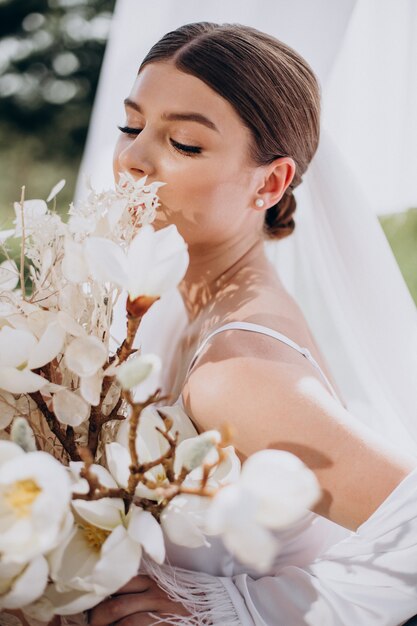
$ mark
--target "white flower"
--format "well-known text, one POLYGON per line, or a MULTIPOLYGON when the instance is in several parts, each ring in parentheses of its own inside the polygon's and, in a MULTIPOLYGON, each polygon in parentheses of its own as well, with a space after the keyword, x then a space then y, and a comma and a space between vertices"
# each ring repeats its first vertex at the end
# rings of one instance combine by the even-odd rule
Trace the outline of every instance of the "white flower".
POLYGON ((57 545, 68 513, 71 495, 71 484, 66 468, 50 455, 39 451, 25 454, 19 446, 9 441, 0 441, 0 552, 3 562, 26 563, 38 556, 46 553, 57 545))
POLYGON ((250 456, 243 465, 241 476, 241 483, 244 489, 253 494, 258 502, 256 518, 259 523, 268 528, 275 529, 285 528, 305 515, 310 508, 319 500, 321 492, 319 483, 314 473, 296 456, 289 452, 281 450, 262 450, 250 456))
POLYGON ((4 260, 0 265, 0 291, 12 291, 17 285, 19 281, 19 271, 16 264, 13 260, 4 260))
POLYGON ((266 572, 271 566, 280 547, 279 542, 272 533, 262 526, 256 519, 256 510, 258 503, 253 494, 243 489, 239 482, 224 487, 217 493, 207 509, 205 519, 205 530, 206 534, 220 535, 227 549, 243 563, 253 567, 262 572, 266 572))
POLYGON ((12 328, 6 325, 0 329, 0 388, 11 393, 28 393, 37 391, 47 384, 48 380, 30 371, 48 363, 56 357, 62 348, 65 337, 65 331, 58 322, 52 322, 47 327, 39 339, 28 330, 12 328))
POLYGON ((224 487, 215 495, 207 512, 206 523, 206 532, 220 535, 227 548, 243 562, 256 568, 260 571, 267 571, 271 566, 274 558, 280 547, 278 539, 269 530, 284 530, 304 517, 320 497, 320 487, 314 473, 306 467, 300 459, 289 452, 278 450, 263 450, 254 454, 245 462, 238 482, 224 487))
POLYGON ((135 387, 146 379, 151 375, 159 372, 161 368, 161 360, 157 355, 151 354, 142 354, 134 357, 126 361, 116 368, 115 369, 115 374, 123 389, 127 390, 135 387))
MULTIPOLYGON (((75 525, 68 537, 49 557, 52 578, 55 584, 55 589, 48 592, 48 598, 54 606, 54 612, 63 615, 73 613, 90 608, 107 596, 115 592, 138 573, 143 548, 157 563, 162 563, 165 557, 165 550, 162 532, 158 523, 149 512, 132 505, 126 516, 123 500, 116 498, 104 498, 94 501, 75 499, 72 503, 75 514, 75 525)), ((103 485, 116 488, 117 484, 106 469, 94 464, 90 470, 96 474, 103 485)), ((81 480, 74 487, 75 492, 85 491, 85 481, 81 480)), ((79 473, 82 463, 71 463, 71 469, 75 474, 79 473)))
POLYGON ((104 238, 90 237, 85 242, 85 248, 89 266, 94 279, 103 282, 110 282, 128 290, 131 302, 140 296, 158 296, 178 284, 183 277, 188 266, 189 258, 186 244, 174 224, 157 231, 149 224, 142 227, 131 243, 127 254, 114 242, 104 238))
POLYGON ((48 573, 48 563, 44 556, 38 556, 25 565, 14 563, 5 563, 0 560, 0 611, 3 609, 19 609, 37 600, 43 593, 47 585, 48 573))

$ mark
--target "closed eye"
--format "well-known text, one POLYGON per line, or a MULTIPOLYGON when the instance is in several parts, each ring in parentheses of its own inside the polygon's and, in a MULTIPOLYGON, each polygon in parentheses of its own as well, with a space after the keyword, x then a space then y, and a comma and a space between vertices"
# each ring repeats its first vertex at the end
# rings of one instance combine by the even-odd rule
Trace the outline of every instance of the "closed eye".
MULTIPOLYGON (((192 146, 181 144, 170 138, 172 144, 177 150, 182 152, 187 153, 187 156, 191 156, 195 154, 200 154, 203 148, 196 146, 192 146)), ((129 135, 136 136, 143 130, 139 128, 134 128, 127 126, 117 126, 121 132, 129 135)))

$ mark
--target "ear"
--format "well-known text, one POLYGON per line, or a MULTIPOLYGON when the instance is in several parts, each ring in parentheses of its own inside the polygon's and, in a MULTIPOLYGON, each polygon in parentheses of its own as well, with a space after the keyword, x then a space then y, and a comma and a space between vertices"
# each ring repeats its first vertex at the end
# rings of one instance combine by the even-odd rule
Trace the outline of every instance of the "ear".
POLYGON ((294 160, 290 157, 280 157, 268 165, 263 177, 263 184, 257 191, 257 196, 261 198, 265 201, 265 206, 258 210, 263 211, 279 202, 288 186, 289 186, 295 175, 296 167, 294 160))

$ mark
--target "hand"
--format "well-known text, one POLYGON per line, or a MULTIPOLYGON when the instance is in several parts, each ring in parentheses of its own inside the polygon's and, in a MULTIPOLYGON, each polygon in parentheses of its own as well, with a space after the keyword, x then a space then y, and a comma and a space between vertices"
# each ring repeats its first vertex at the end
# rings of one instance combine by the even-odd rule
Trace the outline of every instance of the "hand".
POLYGON ((161 614, 166 613, 186 616, 190 615, 182 604, 172 601, 153 579, 144 575, 138 575, 133 578, 115 594, 105 600, 89 611, 88 621, 91 626, 148 626, 154 622, 155 618, 150 617, 149 613, 161 614))

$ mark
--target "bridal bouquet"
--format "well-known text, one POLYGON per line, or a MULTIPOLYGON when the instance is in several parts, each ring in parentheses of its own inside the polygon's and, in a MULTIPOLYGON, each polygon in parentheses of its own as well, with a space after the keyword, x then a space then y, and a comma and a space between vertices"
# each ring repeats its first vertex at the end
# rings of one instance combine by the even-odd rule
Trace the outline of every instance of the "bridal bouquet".
POLYGON ((165 557, 164 536, 189 547, 209 544, 210 535, 220 535, 230 551, 244 562, 266 572, 280 548, 273 531, 300 519, 320 496, 315 475, 296 457, 284 451, 264 450, 253 455, 241 467, 226 430, 197 433, 180 407, 163 405, 159 388, 144 401, 135 401, 135 389, 160 371, 160 359, 133 347, 141 319, 164 292, 180 283, 189 264, 187 246, 173 224, 156 232, 152 225, 158 203, 157 189, 165 183, 146 184, 146 176, 138 181, 123 172, 114 190, 97 193, 91 186, 86 200, 78 206, 71 204, 66 222, 56 213, 56 197, 65 182, 57 183, 46 201, 24 199, 15 203, 16 219, 12 236, 21 238, 20 266, 8 256, 0 268, 0 609, 21 609, 27 617, 47 622, 55 615, 70 615, 89 609, 122 587, 138 572, 143 555, 161 565, 165 557), (126 303, 126 339, 111 350, 111 329, 115 307, 122 297, 126 303))

